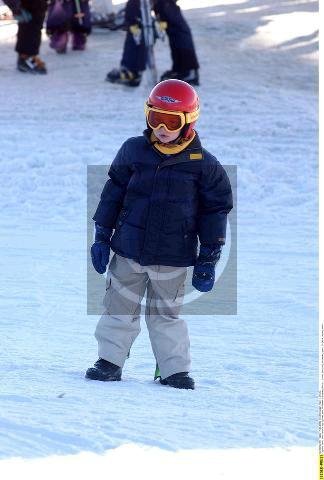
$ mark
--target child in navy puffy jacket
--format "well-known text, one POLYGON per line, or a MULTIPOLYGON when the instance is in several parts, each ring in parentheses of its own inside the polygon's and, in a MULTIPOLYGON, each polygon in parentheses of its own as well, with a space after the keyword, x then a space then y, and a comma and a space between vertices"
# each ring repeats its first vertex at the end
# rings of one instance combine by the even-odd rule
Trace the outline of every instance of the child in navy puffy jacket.
POLYGON ((120 380, 123 366, 132 344, 140 330, 140 313, 141 301, 147 290, 145 317, 155 358, 158 366, 161 383, 175 388, 194 389, 194 380, 189 376, 190 366, 189 337, 185 321, 179 317, 184 293, 184 283, 187 273, 187 267, 194 265, 192 285, 201 292, 211 291, 215 280, 215 267, 220 257, 226 234, 227 216, 232 207, 232 194, 230 182, 224 169, 214 156, 203 148, 194 127, 199 115, 199 99, 193 87, 183 81, 173 79, 163 81, 153 88, 146 104, 147 129, 142 136, 128 139, 121 147, 109 170, 109 178, 103 190, 99 204, 94 216, 96 230, 95 241, 91 249, 92 262, 97 272, 103 274, 109 262, 110 250, 114 252, 108 268, 106 296, 104 300, 105 310, 97 326, 95 334, 99 348, 99 360, 85 373, 88 379, 107 381, 120 380), (201 244, 198 252, 198 238, 201 244))

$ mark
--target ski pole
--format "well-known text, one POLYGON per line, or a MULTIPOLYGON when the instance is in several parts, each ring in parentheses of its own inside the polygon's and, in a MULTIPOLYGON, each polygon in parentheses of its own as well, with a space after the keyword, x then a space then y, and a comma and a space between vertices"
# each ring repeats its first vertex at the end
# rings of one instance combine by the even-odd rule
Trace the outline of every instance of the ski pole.
POLYGON ((75 2, 75 3, 77 14, 74 16, 78 18, 79 25, 82 25, 83 21, 82 18, 84 17, 84 13, 82 13, 80 5, 80 1, 78 0, 74 0, 75 2))
POLYGON ((146 63, 150 71, 152 79, 152 83, 155 84, 157 83, 157 72, 154 54, 154 31, 153 20, 151 12, 151 5, 150 0, 141 0, 140 5, 141 9, 141 13, 143 33, 143 38, 147 56, 146 63))

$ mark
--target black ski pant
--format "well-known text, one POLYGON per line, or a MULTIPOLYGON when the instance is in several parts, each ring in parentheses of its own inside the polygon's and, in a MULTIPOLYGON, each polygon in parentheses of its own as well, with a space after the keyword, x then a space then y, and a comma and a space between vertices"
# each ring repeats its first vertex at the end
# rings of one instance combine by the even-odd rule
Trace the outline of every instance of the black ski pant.
POLYGON ((154 9, 157 16, 161 21, 167 22, 167 28, 166 32, 168 36, 171 53, 172 63, 172 70, 180 73, 184 73, 192 69, 199 69, 199 64, 190 27, 182 14, 180 7, 177 5, 175 0, 158 0, 154 2, 154 9))
MULTIPOLYGON (((124 44, 123 52, 121 62, 121 66, 126 68, 132 72, 137 73, 144 71, 146 67, 147 55, 143 34, 139 46, 135 41, 133 36, 128 29, 127 32, 124 44)), ((140 26, 141 20, 141 15, 140 0, 128 0, 125 9, 125 22, 128 27, 135 24, 140 26)))
POLYGON ((121 66, 125 68, 134 73, 138 73, 144 71, 146 67, 147 58, 147 54, 145 45, 143 39, 140 44, 141 45, 137 45, 134 40, 133 35, 128 31, 125 40, 122 58, 121 62, 121 66))
POLYGON ((19 23, 18 27, 17 40, 15 50, 20 54, 25 54, 29 56, 38 55, 41 42, 41 32, 47 7, 47 0, 21 0, 21 6, 32 14, 32 20, 27 23, 19 23))

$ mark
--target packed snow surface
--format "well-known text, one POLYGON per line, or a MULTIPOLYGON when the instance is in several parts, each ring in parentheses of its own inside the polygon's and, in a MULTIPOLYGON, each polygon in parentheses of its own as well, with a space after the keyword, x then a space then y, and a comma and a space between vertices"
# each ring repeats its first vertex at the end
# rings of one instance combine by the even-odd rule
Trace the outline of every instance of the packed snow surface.
MULTIPOLYGON (((317 442, 317 117, 317 2, 309 0, 275 1, 254 0, 181 2, 185 15, 191 25, 201 64, 201 117, 197 125, 203 144, 225 165, 237 165, 238 266, 237 295, 237 315, 211 315, 213 296, 205 295, 207 313, 187 315, 192 347, 192 373, 197 385, 196 391, 179 391, 153 383, 154 362, 145 325, 124 368, 123 381, 109 384, 84 380, 84 372, 98 357, 93 332, 99 316, 87 314, 87 165, 109 165, 124 139, 141 134, 144 127, 143 104, 151 86, 147 75, 139 88, 129 89, 104 82, 107 71, 119 63, 125 32, 97 30, 90 36, 87 50, 59 56, 49 48, 45 33, 41 53, 50 71, 47 76, 28 76, 15 71, 15 25, 0 25, 1 66, 0 71, 1 184, 0 189, 1 309, 0 472, 25 472, 26 478, 47 478, 56 471, 56 478, 72 478, 68 469, 91 475, 97 464, 108 476, 110 465, 123 470, 143 463, 163 472, 182 471, 200 472, 205 464, 216 474, 205 478, 241 478, 307 478, 317 442)), ((155 47, 159 73, 170 67, 168 44, 159 41, 155 47)))

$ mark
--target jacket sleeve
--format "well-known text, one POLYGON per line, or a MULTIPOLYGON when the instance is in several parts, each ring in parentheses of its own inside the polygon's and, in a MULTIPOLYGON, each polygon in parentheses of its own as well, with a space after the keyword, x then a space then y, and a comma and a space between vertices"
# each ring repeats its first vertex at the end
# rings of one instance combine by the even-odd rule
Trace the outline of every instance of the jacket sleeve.
POLYGON ((110 167, 108 174, 109 178, 106 183, 101 194, 101 198, 96 211, 93 217, 93 220, 100 225, 111 228, 115 228, 115 224, 123 203, 129 181, 132 174, 132 171, 127 162, 127 152, 126 141, 120 149, 110 167))
POLYGON ((233 207, 232 191, 229 179, 223 167, 214 157, 206 158, 206 163, 203 167, 199 184, 198 197, 199 204, 198 225, 198 233, 201 245, 208 245, 212 244, 225 243, 227 219, 227 215, 233 207))

